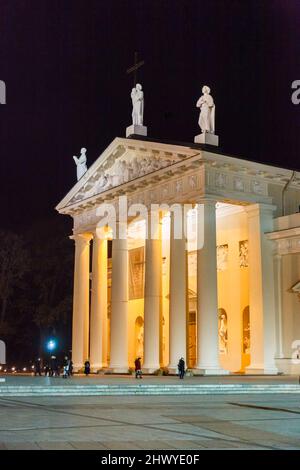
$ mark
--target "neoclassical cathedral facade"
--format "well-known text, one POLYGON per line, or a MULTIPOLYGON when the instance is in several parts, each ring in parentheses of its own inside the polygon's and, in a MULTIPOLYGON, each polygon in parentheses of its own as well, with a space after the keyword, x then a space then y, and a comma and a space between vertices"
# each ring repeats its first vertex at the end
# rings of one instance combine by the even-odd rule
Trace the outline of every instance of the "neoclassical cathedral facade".
POLYGON ((105 370, 117 373, 127 373, 139 355, 142 359, 144 372, 154 373, 163 367, 174 373, 180 357, 184 357, 187 365, 196 374, 223 374, 234 373, 257 374, 298 373, 297 353, 300 343, 300 173, 225 155, 212 146, 197 144, 180 145, 153 141, 145 137, 132 136, 128 138, 115 138, 55 209, 60 213, 71 216, 74 222, 72 238, 75 250, 72 353, 75 370, 81 370, 86 359, 90 360, 93 371, 105 370), (184 228, 182 237, 175 236, 175 222, 179 217, 184 228), (124 219, 123 210, 127 210, 127 224, 124 219), (113 222, 109 220, 110 211, 114 213, 113 222), (189 239, 188 232, 196 235, 189 239))

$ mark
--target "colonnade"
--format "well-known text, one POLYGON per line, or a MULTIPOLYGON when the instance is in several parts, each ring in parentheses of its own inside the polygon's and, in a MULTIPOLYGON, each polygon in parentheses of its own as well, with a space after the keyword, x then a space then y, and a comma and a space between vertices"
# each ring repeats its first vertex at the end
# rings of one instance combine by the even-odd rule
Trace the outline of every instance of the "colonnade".
MULTIPOLYGON (((75 250, 72 354, 75 371, 81 369, 85 361, 89 356, 92 370, 108 368, 117 373, 128 372, 128 309, 129 305, 128 288, 128 240, 114 237, 112 244, 111 311, 110 326, 110 363, 107 364, 108 331, 107 326, 107 240, 100 237, 96 232, 73 235, 75 250), (90 241, 93 240, 91 297, 89 293, 90 285, 90 241)), ((249 206, 250 296, 251 357, 250 373, 275 372, 274 357, 275 341, 273 279, 272 254, 264 235, 272 220, 272 210, 257 205, 249 206)), ((197 226, 203 236, 203 244, 197 251, 197 354, 196 371, 205 374, 224 374, 219 362, 218 325, 218 299, 216 245, 216 202, 208 199, 197 207, 197 226)), ((151 236, 145 240, 144 329, 144 359, 143 370, 151 373, 160 367, 160 324, 162 316, 162 251, 161 224, 158 223, 151 236)), ((169 321, 169 369, 175 372, 179 357, 187 358, 187 324, 188 290, 187 253, 185 238, 175 239, 173 229, 173 216, 171 213, 170 248, 170 281, 169 292, 170 298, 169 321)))

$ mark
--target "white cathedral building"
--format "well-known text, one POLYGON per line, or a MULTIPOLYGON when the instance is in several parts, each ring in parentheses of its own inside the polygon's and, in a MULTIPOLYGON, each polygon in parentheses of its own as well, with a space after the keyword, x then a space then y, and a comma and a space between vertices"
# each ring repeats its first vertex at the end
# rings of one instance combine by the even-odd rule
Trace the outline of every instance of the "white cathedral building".
MULTIPOLYGON (((141 118, 138 124, 130 127, 127 138, 115 138, 89 169, 80 173, 78 182, 57 206, 58 213, 72 216, 74 224, 72 237, 75 249, 72 354, 75 370, 80 370, 86 360, 90 360, 92 370, 125 373, 134 366, 135 357, 141 357, 144 371, 152 374, 163 368, 175 373, 179 358, 183 357, 194 374, 223 374, 234 373, 257 374, 299 373, 300 329, 300 173, 225 155, 218 150, 214 129, 206 129, 195 139, 195 143, 185 145, 153 141, 147 137, 141 118), (188 228, 180 238, 174 234, 175 219, 179 215, 182 225, 188 228), (197 234, 191 241, 188 236, 189 230, 197 234), (115 215, 110 223, 108 217, 111 210, 115 215), (127 215, 127 224, 124 220, 124 209, 127 215)), ((205 127, 205 112, 202 99, 202 122, 205 127)))

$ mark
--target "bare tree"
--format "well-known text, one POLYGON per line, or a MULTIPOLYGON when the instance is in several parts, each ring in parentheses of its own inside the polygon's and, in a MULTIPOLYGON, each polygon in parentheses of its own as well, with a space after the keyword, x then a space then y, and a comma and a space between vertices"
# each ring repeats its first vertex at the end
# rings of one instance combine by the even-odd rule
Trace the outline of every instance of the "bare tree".
POLYGON ((24 245, 22 237, 14 233, 1 230, 0 233, 0 328, 2 328, 6 319, 9 303, 15 290, 19 285, 24 276, 25 272, 29 269, 29 255, 24 245))

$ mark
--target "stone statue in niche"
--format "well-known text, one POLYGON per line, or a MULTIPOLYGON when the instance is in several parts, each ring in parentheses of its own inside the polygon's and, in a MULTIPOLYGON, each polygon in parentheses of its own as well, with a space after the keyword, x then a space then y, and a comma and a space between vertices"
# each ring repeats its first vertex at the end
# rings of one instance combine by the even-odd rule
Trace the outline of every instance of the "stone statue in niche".
POLYGON ((143 350, 144 338, 143 329, 141 326, 137 339, 137 356, 139 357, 143 357, 143 350))
POLYGON ((247 327, 244 328, 243 345, 243 350, 244 354, 250 354, 250 324, 248 323, 247 327))
POLYGON ((75 156, 73 156, 73 158, 76 164, 77 168, 77 180, 79 181, 83 175, 87 172, 87 165, 86 148, 81 148, 81 153, 79 157, 75 156))
POLYGON ((248 306, 244 308, 243 313, 243 353, 246 354, 250 354, 251 337, 250 334, 250 313, 249 306, 248 306))
POLYGON ((227 315, 224 309, 219 309, 219 317, 218 321, 219 325, 218 331, 219 329, 219 352, 222 354, 227 354, 228 333, 227 322, 227 315))
POLYGON ((215 130, 215 109, 214 100, 210 94, 210 90, 211 91, 209 87, 205 85, 202 89, 202 95, 197 102, 196 107, 200 108, 200 112, 198 124, 199 124, 202 133, 206 133, 206 132, 214 134, 215 130))
POLYGON ((248 240, 244 240, 239 242, 239 261, 240 267, 248 267, 249 264, 248 259, 248 240))

